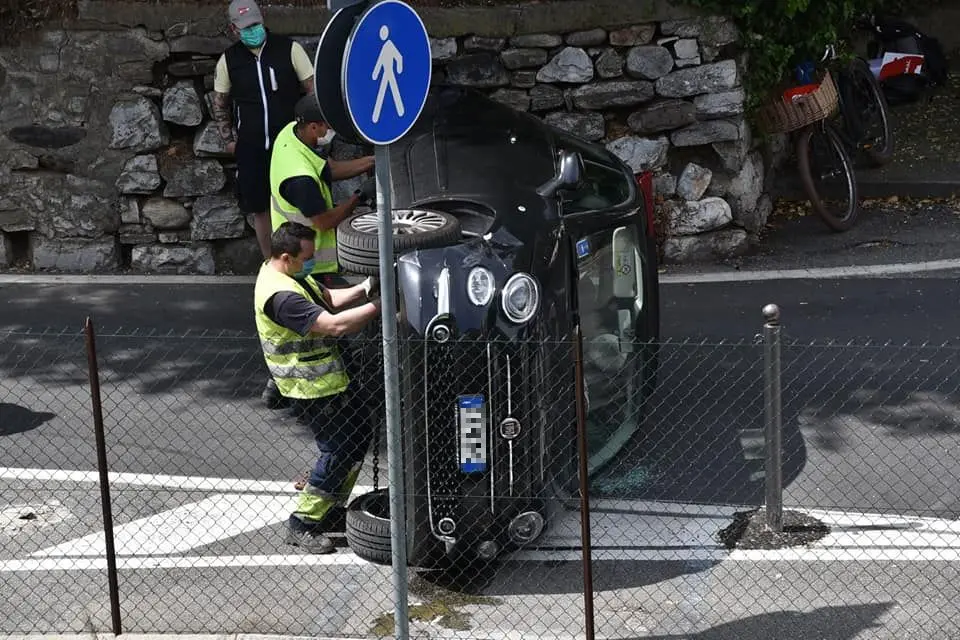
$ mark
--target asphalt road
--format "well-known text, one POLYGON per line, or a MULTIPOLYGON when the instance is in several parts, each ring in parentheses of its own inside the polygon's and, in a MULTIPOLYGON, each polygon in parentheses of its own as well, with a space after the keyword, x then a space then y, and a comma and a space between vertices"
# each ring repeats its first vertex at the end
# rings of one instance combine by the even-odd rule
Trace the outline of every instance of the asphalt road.
MULTIPOLYGON (((313 461, 313 444, 303 429, 258 406, 257 396, 266 375, 253 334, 249 285, 3 285, 0 289, 0 328, 15 330, 0 339, 0 469, 95 470, 96 464, 81 326, 89 315, 98 327, 111 471, 129 474, 160 474, 212 480, 214 489, 120 483, 112 489, 118 525, 137 521, 117 541, 155 548, 145 565, 121 571, 127 631, 236 631, 363 635, 390 606, 388 571, 337 557, 341 563, 254 567, 238 556, 264 557, 294 553, 280 542, 292 492, 280 490, 313 461), (258 492, 222 478, 275 482, 273 490, 258 492), (171 554, 187 559, 171 567, 148 564, 171 554), (205 539, 200 532, 220 526, 224 537, 205 539), (190 568, 212 557, 229 566, 190 568), (165 512, 173 515, 167 524, 148 520, 165 512)), ((705 510, 689 522, 670 526, 669 548, 713 548, 712 538, 728 521, 712 512, 761 502, 763 464, 754 443, 763 419, 762 349, 756 342, 762 305, 775 301, 783 312, 783 414, 787 506, 951 518, 960 516, 956 487, 960 380, 953 348, 902 345, 957 343, 957 289, 952 278, 834 280, 664 286, 661 383, 643 436, 596 480, 597 499, 691 503, 705 510)), ((955 565, 931 561, 893 565, 879 561, 731 563, 697 560, 634 561, 597 562, 598 623, 604 636, 661 638, 824 637, 936 637, 956 635, 955 565)), ((89 564, 98 554, 71 541, 101 531, 97 485, 76 480, 32 481, 0 478, 0 507, 27 503, 37 510, 36 521, 13 522, 19 533, 0 533, 0 563, 24 560, 55 545, 70 544, 44 571, 4 570, 1 631, 81 631, 110 624, 102 568, 89 564)), ((532 635, 575 636, 580 619, 577 563, 550 562, 532 572, 513 564, 480 589, 489 600, 423 594, 417 599, 467 615, 476 629, 523 630, 532 635)), ((636 545, 653 544, 641 536, 669 517, 647 514, 632 529, 636 545)), ((603 514, 597 515, 597 535, 613 557, 632 545, 604 536, 603 514)))

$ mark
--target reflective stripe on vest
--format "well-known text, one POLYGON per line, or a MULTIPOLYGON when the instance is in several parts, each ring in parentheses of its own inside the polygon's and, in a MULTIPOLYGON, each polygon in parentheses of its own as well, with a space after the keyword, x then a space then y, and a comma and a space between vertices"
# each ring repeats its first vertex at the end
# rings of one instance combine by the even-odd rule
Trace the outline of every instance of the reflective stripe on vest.
MULTIPOLYGON (((329 186, 321 177, 326 161, 297 138, 294 131, 295 123, 290 123, 279 133, 275 142, 270 165, 271 215, 272 230, 276 230, 280 225, 289 220, 307 226, 312 226, 312 222, 292 204, 285 200, 280 193, 279 188, 283 181, 292 177, 306 176, 316 180, 328 210, 334 207, 332 196, 329 186)), ((312 273, 329 273, 339 271, 336 249, 336 229, 316 230, 317 232, 315 250, 316 265, 312 273)))
POLYGON ((254 295, 256 323, 266 364, 277 385, 279 391, 284 397, 300 399, 317 399, 341 393, 347 389, 349 380, 338 350, 332 339, 319 336, 303 336, 274 322, 264 311, 266 304, 274 294, 285 292, 297 293, 310 301, 311 296, 305 287, 309 287, 318 298, 323 296, 319 286, 309 278, 302 282, 280 273, 264 262, 258 275, 254 295))

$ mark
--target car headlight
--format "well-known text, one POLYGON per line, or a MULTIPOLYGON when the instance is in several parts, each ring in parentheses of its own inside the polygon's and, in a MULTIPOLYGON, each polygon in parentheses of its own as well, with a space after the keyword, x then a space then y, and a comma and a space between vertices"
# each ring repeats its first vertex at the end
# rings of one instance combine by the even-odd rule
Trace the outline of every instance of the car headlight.
POLYGON ((467 280, 467 291, 470 301, 477 306, 485 306, 489 304, 492 299, 496 289, 496 284, 493 274, 487 269, 483 267, 475 267, 469 272, 467 280))
POLYGON ((516 323, 526 323, 533 317, 539 307, 539 288, 533 277, 525 273, 516 273, 505 284, 501 298, 503 311, 510 320, 516 323))

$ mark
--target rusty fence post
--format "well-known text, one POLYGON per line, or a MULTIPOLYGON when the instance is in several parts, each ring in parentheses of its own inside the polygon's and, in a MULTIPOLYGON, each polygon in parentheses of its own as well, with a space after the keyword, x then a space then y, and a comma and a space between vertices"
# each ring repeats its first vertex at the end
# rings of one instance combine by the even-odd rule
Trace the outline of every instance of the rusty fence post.
POLYGON ((113 533, 112 503, 111 503, 107 457, 99 372, 94 328, 91 320, 88 316, 85 325, 85 339, 88 362, 89 379, 94 422, 103 518, 111 613, 113 633, 121 636, 122 630, 117 567, 113 533))
POLYGON ((595 640, 592 560, 592 550, 590 516, 588 467, 588 454, 586 430, 586 412, 583 364, 583 340, 580 326, 578 322, 575 337, 575 361, 577 436, 579 472, 581 535, 583 572, 585 640, 595 640))

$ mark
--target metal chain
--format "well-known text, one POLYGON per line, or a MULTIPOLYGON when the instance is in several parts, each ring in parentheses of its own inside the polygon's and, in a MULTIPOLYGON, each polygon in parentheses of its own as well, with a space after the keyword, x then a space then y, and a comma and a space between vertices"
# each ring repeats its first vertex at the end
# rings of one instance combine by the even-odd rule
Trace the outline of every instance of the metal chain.
POLYGON ((373 487, 374 491, 379 490, 379 428, 375 428, 373 439, 373 487))

